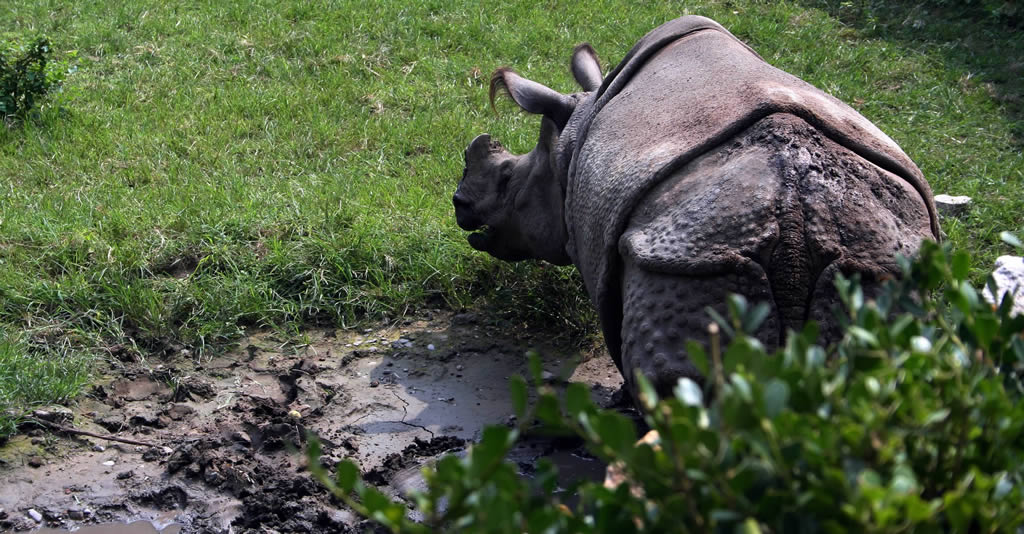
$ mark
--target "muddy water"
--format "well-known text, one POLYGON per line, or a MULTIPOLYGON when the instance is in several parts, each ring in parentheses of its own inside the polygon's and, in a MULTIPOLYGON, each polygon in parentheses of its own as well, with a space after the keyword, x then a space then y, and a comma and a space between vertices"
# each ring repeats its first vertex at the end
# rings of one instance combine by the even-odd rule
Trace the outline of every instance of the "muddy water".
MULTIPOLYGON (((74 531, 77 534, 179 534, 182 530, 181 525, 171 525, 158 529, 151 523, 147 521, 139 521, 128 524, 109 523, 82 527, 74 531)), ((42 534, 64 534, 72 531, 61 529, 42 528, 35 532, 42 534)))
MULTIPOLYGON (((293 450, 303 448, 307 433, 315 433, 324 444, 324 463, 330 465, 342 459, 356 460, 368 481, 397 497, 420 484, 419 468, 446 453, 464 453, 487 424, 503 424, 512 413, 507 386, 509 376, 526 373, 526 350, 538 349, 556 385, 566 380, 589 384, 597 402, 606 404, 622 382, 613 364, 603 353, 586 358, 569 345, 470 314, 454 315, 440 312, 409 323, 358 331, 320 330, 306 332, 301 343, 264 332, 251 335, 233 353, 199 361, 185 353, 113 365, 99 384, 74 406, 74 427, 150 443, 152 447, 122 444, 86 437, 60 436, 40 431, 17 437, 0 450, 0 531, 37 529, 43 527, 74 529, 102 523, 123 525, 121 532, 155 532, 152 524, 180 526, 185 532, 344 531, 358 524, 358 519, 338 508, 304 470, 304 458, 293 450), (40 523, 31 518, 30 508, 43 518, 40 523)), ((570 444, 534 440, 517 449, 511 459, 528 471, 540 456, 552 457, 563 469, 566 487, 575 478, 600 479, 604 466, 570 444)))

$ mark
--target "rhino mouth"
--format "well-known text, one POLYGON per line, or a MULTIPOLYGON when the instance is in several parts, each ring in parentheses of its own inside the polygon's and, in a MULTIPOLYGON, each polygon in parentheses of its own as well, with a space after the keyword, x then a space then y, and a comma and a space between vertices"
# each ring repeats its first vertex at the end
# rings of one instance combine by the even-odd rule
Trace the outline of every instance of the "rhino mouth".
POLYGON ((486 252, 487 248, 491 241, 492 236, 490 227, 486 225, 483 225, 474 232, 467 236, 467 240, 471 247, 476 250, 486 252))

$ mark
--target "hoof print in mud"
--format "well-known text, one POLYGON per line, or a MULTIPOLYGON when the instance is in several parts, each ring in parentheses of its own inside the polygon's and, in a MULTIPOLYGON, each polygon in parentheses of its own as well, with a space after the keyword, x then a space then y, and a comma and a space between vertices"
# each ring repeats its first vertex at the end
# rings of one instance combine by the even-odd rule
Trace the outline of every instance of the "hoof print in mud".
POLYGON ((172 485, 161 489, 144 493, 135 497, 134 500, 141 504, 152 506, 158 509, 166 511, 179 509, 183 509, 189 504, 189 496, 185 489, 176 485, 172 485))

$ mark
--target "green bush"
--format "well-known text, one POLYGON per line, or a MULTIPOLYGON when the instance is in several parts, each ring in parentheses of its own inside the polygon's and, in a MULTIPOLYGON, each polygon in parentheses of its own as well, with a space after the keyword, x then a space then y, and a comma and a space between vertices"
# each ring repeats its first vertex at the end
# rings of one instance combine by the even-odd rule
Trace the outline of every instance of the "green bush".
POLYGON ((24 119, 48 93, 60 88, 67 70, 67 61, 53 61, 53 52, 49 41, 44 38, 39 38, 29 45, 22 45, 0 42, 0 119, 7 121, 14 119, 24 119))
POLYGON ((731 297, 728 318, 717 318, 717 329, 732 340, 723 351, 713 335, 710 353, 692 343, 688 352, 709 379, 705 389, 684 378, 671 398, 658 400, 649 386, 642 395, 646 424, 660 433, 660 445, 638 444, 634 421, 618 413, 595 408, 584 385, 572 383, 561 401, 542 385, 538 402, 528 410, 525 380, 514 380, 512 394, 522 426, 518 428, 490 427, 464 458, 446 457, 424 472, 427 490, 407 496, 408 503, 393 501, 360 480, 358 466, 348 461, 337 464, 333 479, 319 464, 316 444, 309 450, 315 475, 351 508, 397 532, 810 532, 1020 532, 1024 521, 1024 404, 1021 400, 1024 359, 1024 317, 1011 317, 1009 298, 996 308, 986 302, 968 280, 969 256, 926 242, 917 260, 904 262, 904 278, 890 283, 876 300, 866 300, 855 280, 837 280, 845 309, 844 337, 832 347, 819 347, 814 324, 790 335, 786 346, 771 355, 749 334, 765 316, 765 308, 731 297), (556 492, 554 467, 541 464, 534 478, 521 477, 504 457, 519 435, 540 430, 578 434, 597 457, 623 465, 629 481, 612 490, 592 483, 578 483, 567 493, 556 492), (407 505, 421 512, 422 522, 409 520, 407 505), (578 494, 578 504, 568 507, 563 497, 578 494))

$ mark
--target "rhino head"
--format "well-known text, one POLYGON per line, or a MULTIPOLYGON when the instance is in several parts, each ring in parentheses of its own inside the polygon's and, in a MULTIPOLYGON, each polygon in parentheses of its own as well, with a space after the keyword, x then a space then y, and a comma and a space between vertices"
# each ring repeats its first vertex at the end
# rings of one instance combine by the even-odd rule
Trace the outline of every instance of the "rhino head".
POLYGON ((453 197, 457 223, 464 230, 472 232, 467 239, 472 247, 505 261, 540 259, 559 265, 572 263, 565 249, 568 237, 564 217, 566 170, 565 157, 572 152, 571 142, 575 140, 574 119, 586 95, 598 88, 602 80, 597 56, 589 45, 581 45, 573 52, 571 65, 574 77, 586 92, 564 95, 541 84, 525 79, 509 69, 499 69, 492 77, 490 91, 492 107, 497 93, 503 90, 525 111, 542 115, 540 134, 536 147, 527 154, 516 155, 505 150, 499 142, 486 133, 476 137, 466 150, 463 176, 453 197))

